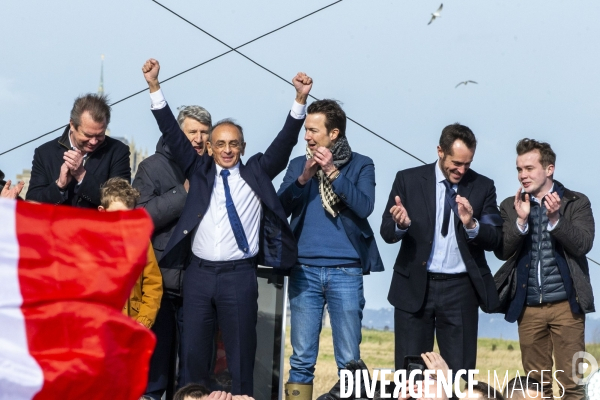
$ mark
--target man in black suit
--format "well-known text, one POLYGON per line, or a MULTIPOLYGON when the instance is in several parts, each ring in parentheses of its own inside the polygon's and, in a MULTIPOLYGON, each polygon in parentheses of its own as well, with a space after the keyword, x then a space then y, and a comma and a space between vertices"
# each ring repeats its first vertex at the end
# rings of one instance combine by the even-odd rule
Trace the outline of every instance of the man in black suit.
POLYGON ((441 355, 453 371, 475 368, 477 347, 478 305, 485 311, 495 309, 499 303, 494 282, 485 258, 485 251, 492 251, 500 245, 502 237, 502 222, 496 203, 496 194, 493 181, 470 170, 476 147, 476 139, 469 127, 453 124, 443 129, 437 149, 439 160, 431 164, 397 172, 382 220, 381 235, 387 243, 402 242, 396 261, 388 299, 395 308, 395 369, 403 368, 404 357, 432 351, 435 331, 441 355))
POLYGON ((30 181, 26 199, 45 203, 62 204, 95 209, 100 205, 100 186, 110 178, 119 177, 131 181, 130 156, 129 147, 119 141, 106 136, 106 130, 110 121, 110 108, 104 95, 88 94, 76 99, 71 111, 70 122, 61 136, 42 145, 35 150, 30 181))
POLYGON ((177 267, 182 263, 187 266, 183 284, 183 297, 182 372, 179 384, 198 383, 209 385, 214 325, 217 318, 223 336, 228 366, 232 379, 232 394, 253 395, 253 371, 256 347, 257 291, 256 266, 260 264, 284 270, 289 269, 296 263, 297 247, 284 210, 271 182, 286 166, 301 129, 306 113, 306 101, 313 80, 301 72, 292 80, 296 90, 296 100, 283 128, 266 151, 252 156, 245 165, 239 160, 246 150, 242 128, 231 120, 222 120, 213 126, 207 144, 208 154, 198 155, 181 130, 162 94, 158 80, 159 63, 151 58, 143 67, 144 76, 149 85, 153 112, 165 140, 189 183, 189 190, 183 212, 165 249, 159 265, 164 268, 177 267))

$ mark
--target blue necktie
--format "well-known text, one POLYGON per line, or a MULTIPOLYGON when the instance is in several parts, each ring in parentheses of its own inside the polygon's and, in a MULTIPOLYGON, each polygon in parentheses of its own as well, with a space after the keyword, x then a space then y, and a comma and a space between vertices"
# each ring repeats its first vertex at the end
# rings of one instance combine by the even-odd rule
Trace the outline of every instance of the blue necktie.
POLYGON ((227 212, 232 229, 239 249, 245 254, 247 254, 249 250, 249 246, 241 221, 237 212, 231 196, 229 184, 227 178, 230 174, 229 170, 224 169, 220 171, 223 181, 225 195, 227 212))
POLYGON ((456 193, 451 184, 446 178, 443 183, 446 188, 445 192, 444 213, 441 232, 442 236, 446 237, 448 233, 451 214, 451 210, 454 210, 455 214, 458 215, 458 207, 456 201, 456 193))

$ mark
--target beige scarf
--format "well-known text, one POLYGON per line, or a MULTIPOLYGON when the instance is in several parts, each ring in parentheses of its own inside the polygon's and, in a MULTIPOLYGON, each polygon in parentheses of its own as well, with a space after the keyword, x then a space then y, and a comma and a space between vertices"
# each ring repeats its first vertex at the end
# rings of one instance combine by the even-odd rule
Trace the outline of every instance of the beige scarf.
MULTIPOLYGON (((335 218, 344 207, 346 206, 334 191, 331 183, 321 168, 319 168, 316 174, 319 182, 319 192, 322 204, 326 211, 335 218)), ((351 157, 351 149, 345 136, 338 139, 331 149, 333 157, 333 164, 339 169, 349 161, 351 157)), ((312 159, 312 152, 307 144, 306 151, 306 159, 312 159)))

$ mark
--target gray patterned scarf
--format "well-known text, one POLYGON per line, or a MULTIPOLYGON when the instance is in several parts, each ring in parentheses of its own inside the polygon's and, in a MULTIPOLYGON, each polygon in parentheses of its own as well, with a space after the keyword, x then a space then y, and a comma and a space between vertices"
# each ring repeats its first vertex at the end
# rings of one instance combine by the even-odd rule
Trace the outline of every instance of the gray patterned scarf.
MULTIPOLYGON (((316 173, 319 183, 319 191, 321 198, 322 204, 326 211, 330 213, 335 218, 344 207, 344 205, 341 200, 334 191, 331 183, 320 167, 316 173)), ((330 149, 333 157, 333 164, 338 170, 350 160, 351 156, 351 149, 346 137, 344 136, 338 139, 330 149)), ((307 144, 306 151, 306 158, 308 159, 312 158, 312 153, 307 144)))

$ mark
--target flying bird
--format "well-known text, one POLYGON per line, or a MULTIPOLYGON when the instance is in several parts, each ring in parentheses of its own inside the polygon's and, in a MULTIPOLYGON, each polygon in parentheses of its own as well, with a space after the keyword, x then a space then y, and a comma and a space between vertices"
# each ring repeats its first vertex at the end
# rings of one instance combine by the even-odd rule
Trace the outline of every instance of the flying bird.
POLYGON ((468 81, 463 81, 458 83, 455 87, 456 88, 461 85, 465 85, 465 86, 469 83, 478 84, 477 82, 470 80, 466 80, 468 81))
POLYGON ((429 25, 437 18, 441 17, 441 12, 443 7, 443 3, 442 3, 439 8, 435 12, 430 15, 432 15, 431 19, 428 24, 429 25))

